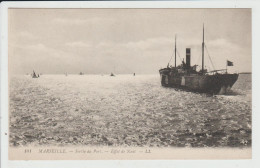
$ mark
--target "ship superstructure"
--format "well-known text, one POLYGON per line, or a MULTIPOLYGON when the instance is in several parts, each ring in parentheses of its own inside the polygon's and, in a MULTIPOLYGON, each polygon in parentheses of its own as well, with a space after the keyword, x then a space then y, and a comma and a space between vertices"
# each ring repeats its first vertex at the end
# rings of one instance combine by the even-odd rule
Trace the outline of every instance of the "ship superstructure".
MULTIPOLYGON (((191 66, 191 48, 186 48, 186 62, 183 60, 181 65, 176 66, 176 36, 175 39, 175 67, 170 67, 168 63, 167 67, 159 70, 161 81, 162 86, 169 87, 179 88, 192 91, 209 93, 216 94, 224 94, 229 91, 229 90, 238 79, 238 74, 229 74, 226 69, 212 71, 208 72, 204 67, 204 50, 205 46, 204 37, 204 26, 203 24, 202 57, 202 67, 200 71, 197 71, 197 65, 191 66)), ((231 62, 227 61, 227 64, 231 62)))

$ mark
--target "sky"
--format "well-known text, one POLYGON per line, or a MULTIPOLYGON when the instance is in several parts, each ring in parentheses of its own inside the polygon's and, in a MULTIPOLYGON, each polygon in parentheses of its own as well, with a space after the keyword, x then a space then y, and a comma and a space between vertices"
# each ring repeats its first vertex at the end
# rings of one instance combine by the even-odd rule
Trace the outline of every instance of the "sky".
POLYGON ((191 48, 191 65, 197 64, 201 67, 202 43, 202 38, 203 22, 205 27, 205 65, 207 70, 226 69, 226 60, 230 60, 234 63, 234 67, 228 67, 228 71, 233 72, 251 72, 252 66, 252 56, 251 9, 8 9, 8 45, 9 73, 22 74, 31 73, 34 69, 37 73, 50 74, 61 74, 66 72, 70 74, 75 74, 81 72, 88 74, 108 74, 112 72, 118 74, 129 74, 133 73, 142 74, 157 74, 160 68, 166 67, 173 55, 170 65, 174 65, 174 42, 175 34, 177 37, 177 65, 181 63, 181 59, 185 58, 186 48, 191 48), (214 65, 213 67, 210 62, 209 55, 214 65))

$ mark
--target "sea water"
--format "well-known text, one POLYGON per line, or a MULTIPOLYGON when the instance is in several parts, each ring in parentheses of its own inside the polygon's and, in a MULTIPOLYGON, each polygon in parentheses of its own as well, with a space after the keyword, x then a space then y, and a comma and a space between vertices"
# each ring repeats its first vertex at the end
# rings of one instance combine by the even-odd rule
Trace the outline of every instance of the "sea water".
POLYGON ((135 146, 184 147, 247 147, 251 146, 251 117, 252 111, 251 102, 251 74, 240 74, 238 79, 232 88, 230 93, 226 95, 217 95, 215 96, 190 92, 162 87, 160 83, 160 75, 117 75, 113 77, 106 75, 43 75, 38 78, 32 78, 28 75, 18 75, 10 77, 9 89, 10 145, 15 146, 38 145, 58 145, 63 146, 68 145, 135 146))

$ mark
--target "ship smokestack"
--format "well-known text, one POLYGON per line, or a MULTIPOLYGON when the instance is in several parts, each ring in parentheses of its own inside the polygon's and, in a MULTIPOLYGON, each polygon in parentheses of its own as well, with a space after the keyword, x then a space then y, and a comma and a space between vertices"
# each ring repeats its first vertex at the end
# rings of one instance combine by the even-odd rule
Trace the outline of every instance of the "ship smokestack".
POLYGON ((190 67, 190 61, 191 55, 190 51, 191 49, 190 48, 186 48, 186 66, 189 67, 190 67))

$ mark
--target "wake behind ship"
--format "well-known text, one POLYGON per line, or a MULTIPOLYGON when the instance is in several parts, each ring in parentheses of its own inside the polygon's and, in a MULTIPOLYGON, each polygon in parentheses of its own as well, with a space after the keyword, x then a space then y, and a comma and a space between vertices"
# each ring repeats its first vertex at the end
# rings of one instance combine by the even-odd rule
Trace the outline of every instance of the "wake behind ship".
MULTIPOLYGON (((203 27, 203 31, 202 54, 202 69, 199 71, 196 70, 197 65, 192 66, 190 65, 191 55, 191 49, 186 47, 186 62, 183 60, 181 65, 176 66, 176 37, 175 40, 175 67, 169 67, 169 65, 165 68, 159 70, 160 75, 161 79, 161 85, 165 87, 170 87, 179 88, 191 91, 208 93, 213 94, 224 94, 228 92, 231 88, 238 78, 238 74, 231 74, 227 73, 227 69, 217 70, 212 71, 208 72, 207 69, 204 69, 204 49, 205 45, 204 40, 204 25, 203 27)), ((227 66, 233 66, 232 62, 227 60, 227 66)))

